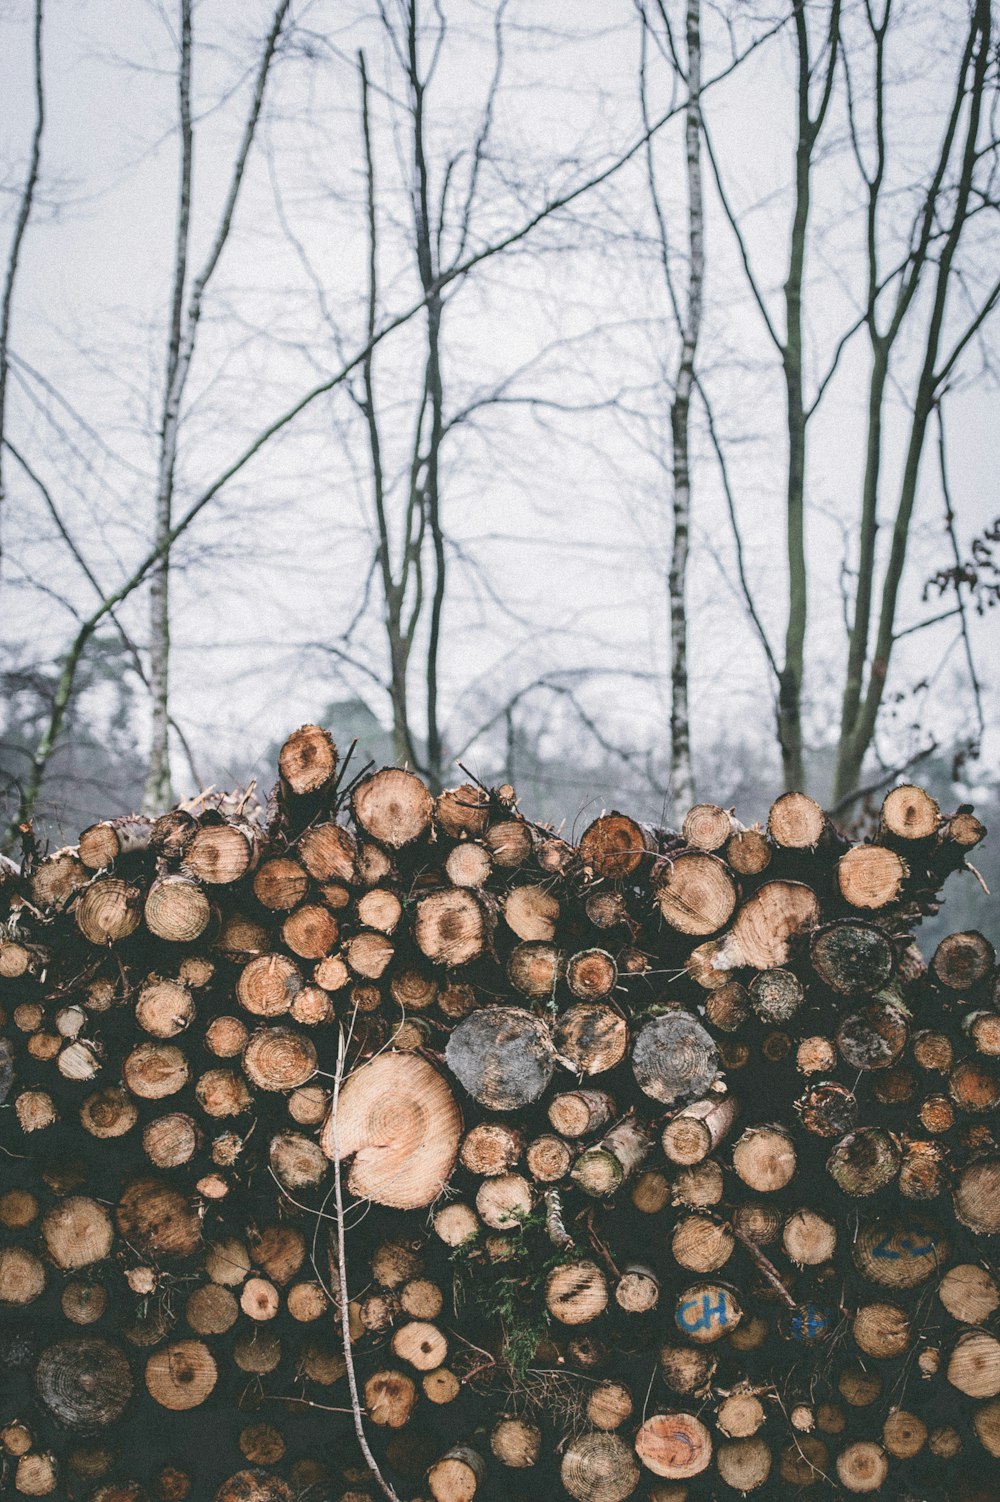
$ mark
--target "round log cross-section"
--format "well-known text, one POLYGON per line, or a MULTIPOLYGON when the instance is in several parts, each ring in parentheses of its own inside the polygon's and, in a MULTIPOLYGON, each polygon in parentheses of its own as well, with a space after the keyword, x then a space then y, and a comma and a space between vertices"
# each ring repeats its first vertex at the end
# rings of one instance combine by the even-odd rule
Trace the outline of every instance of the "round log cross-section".
POLYGON ((555 1044, 560 1060, 580 1075, 592 1076, 614 1068, 625 1057, 628 1041, 628 1028, 625 1019, 614 1007, 602 1002, 581 1002, 565 1010, 559 1019, 555 1035, 555 1044))
POLYGON ((712 1457, 712 1442, 708 1430, 695 1416, 684 1412, 653 1415, 641 1426, 635 1440, 636 1451, 644 1466, 655 1475, 672 1480, 685 1480, 695 1476, 707 1469, 712 1457))
POLYGON ((331 1109, 321 1134, 321 1145, 329 1158, 353 1159, 347 1183, 353 1194, 398 1209, 417 1209, 432 1203, 448 1180, 456 1160, 463 1127, 460 1109, 443 1075, 424 1059, 410 1052, 385 1054, 368 1062, 348 1076, 340 1090, 336 1113, 331 1109))
POLYGON ((485 1108, 496 1111, 515 1111, 536 1101, 546 1089, 554 1073, 555 1057, 549 1029, 543 1021, 523 1009, 496 1007, 478 1010, 462 1021, 451 1034, 445 1052, 448 1067, 471 1096, 485 1108))
POLYGON ((713 1039, 696 1019, 686 1012, 676 1011, 656 1016, 646 1023, 637 1034, 633 1048, 632 1065, 636 1080, 643 1092, 654 1099, 669 1104, 686 1097, 703 1094, 715 1077, 718 1069, 718 1056, 713 1039))
POLYGON ((463 965, 478 957, 486 948, 489 936, 489 925, 486 908, 474 892, 464 888, 447 888, 428 895, 417 904, 414 932, 416 942, 422 953, 434 963, 450 966, 463 965))
POLYGON ((133 1385, 128 1362, 121 1350, 106 1340, 96 1337, 76 1337, 59 1341, 42 1352, 35 1371, 36 1386, 43 1404, 56 1419, 78 1433, 93 1433, 118 1420, 132 1395, 133 1385))
POLYGON ((685 935, 705 937, 715 933, 727 923, 736 906, 737 892, 735 881, 725 862, 713 855, 697 852, 680 854, 666 864, 656 883, 657 898, 662 916, 670 926, 685 935))
POLYGON ((434 809, 434 801, 424 783, 413 773, 400 769, 388 768, 368 776, 357 786, 352 796, 352 808, 356 824, 374 840, 392 850, 399 850, 420 838, 429 827, 434 809))
POLYGON ((635 1490, 639 1482, 640 1470, 631 1448, 616 1435, 599 1431, 580 1434, 568 1443, 562 1457, 560 1476, 564 1489, 577 1502, 624 1502, 635 1490))

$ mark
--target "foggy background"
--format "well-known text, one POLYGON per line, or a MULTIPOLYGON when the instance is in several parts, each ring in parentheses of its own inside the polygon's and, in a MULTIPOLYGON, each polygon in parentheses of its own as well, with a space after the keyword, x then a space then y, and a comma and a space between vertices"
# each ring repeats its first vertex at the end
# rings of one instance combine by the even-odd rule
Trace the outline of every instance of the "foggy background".
MULTIPOLYGON (((0 181, 6 236, 0 604, 5 822, 18 820, 77 632, 138 569, 143 576, 86 636, 30 812, 55 846, 98 817, 165 802, 163 771, 149 793, 157 659, 167 667, 169 795, 272 779, 277 743, 305 719, 328 724, 342 750, 356 737, 358 762, 407 760, 435 781, 513 780, 526 813, 579 831, 605 807, 668 823, 684 816, 671 751, 672 656, 667 584, 676 517, 671 421, 690 268, 690 174, 684 146, 692 12, 700 24, 704 282, 689 435, 691 548, 685 588, 694 794, 760 820, 786 780, 776 730, 777 685, 760 631, 780 664, 789 602, 786 501, 789 443, 784 369, 764 317, 782 334, 794 206, 801 32, 808 33, 813 109, 830 93, 812 155, 803 283, 803 379, 810 417, 804 493, 808 610, 801 717, 807 790, 832 802, 850 622, 855 618, 872 355, 864 330, 867 186, 876 158, 874 42, 864 5, 759 6, 595 0, 290 3, 282 15, 229 231, 203 292, 176 424, 170 518, 212 492, 169 550, 169 653, 151 621, 149 552, 156 547, 171 309, 177 281, 183 4, 17 2, 0 10, 0 181), (372 358, 384 522, 396 581, 409 556, 402 614, 414 612, 402 742, 362 362, 373 312, 372 358), (440 323, 441 422, 433 497, 428 483, 428 301, 419 263, 417 129, 425 163, 440 323), (435 755, 427 691, 435 590, 439 590, 435 755), (45 124, 38 126, 34 37, 40 34, 45 124), (368 80, 366 151, 360 57, 368 80), (25 215, 34 139, 39 163, 25 215)), ((884 59, 884 169, 875 239, 884 279, 883 328, 913 247, 954 104, 956 142, 933 204, 927 270, 894 347, 886 389, 872 582, 878 615, 934 297, 960 204, 976 44, 988 35, 970 191, 947 280, 936 388, 906 538, 886 687, 856 785, 876 805, 894 777, 926 782, 949 810, 966 800, 997 826, 996 483, 996 40, 989 5, 888 4, 884 59), (939 450, 939 412, 953 522, 949 532, 939 450)), ((203 0, 191 9, 191 190, 182 314, 215 242, 275 6, 203 0)), ((949 896, 949 926, 989 926, 996 905, 966 876, 949 896)), ((837 788, 844 819, 863 819, 867 804, 837 788)), ((997 857, 977 862, 995 891, 997 857)))

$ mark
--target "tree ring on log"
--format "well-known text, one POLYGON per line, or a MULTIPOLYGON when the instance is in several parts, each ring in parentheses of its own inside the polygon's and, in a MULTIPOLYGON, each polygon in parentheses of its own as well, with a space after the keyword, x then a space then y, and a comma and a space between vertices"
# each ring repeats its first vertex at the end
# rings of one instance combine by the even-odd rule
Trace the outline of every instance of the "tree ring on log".
POLYGON ((539 1099, 552 1079, 555 1066, 555 1055, 549 1029, 543 1020, 520 1008, 495 1007, 478 1010, 460 1023, 451 1034, 445 1052, 448 1067, 470 1095, 485 1108, 496 1111, 516 1110, 539 1099))
POLYGON ((36 1368, 35 1381, 41 1401, 54 1417, 78 1433, 95 1432, 117 1420, 123 1412, 132 1394, 133 1385, 128 1361, 122 1351, 108 1341, 97 1337, 76 1337, 58 1341, 42 1352, 36 1368))
POLYGON ((447 1182, 456 1161, 463 1125, 460 1109, 443 1075, 428 1062, 412 1052, 384 1054, 361 1066, 346 1078, 340 1090, 335 1122, 332 1106, 321 1135, 321 1146, 329 1158, 353 1159, 347 1184, 352 1194, 392 1208, 413 1209, 429 1206, 447 1182))

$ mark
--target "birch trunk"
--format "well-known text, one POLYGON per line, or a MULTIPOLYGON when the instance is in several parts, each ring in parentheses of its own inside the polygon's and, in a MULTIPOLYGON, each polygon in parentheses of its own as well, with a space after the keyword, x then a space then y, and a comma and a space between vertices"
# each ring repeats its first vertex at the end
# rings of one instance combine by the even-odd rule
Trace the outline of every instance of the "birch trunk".
POLYGON ((680 353, 671 412, 671 429, 673 456, 673 536, 668 585, 671 650, 671 788, 675 809, 686 809, 695 802, 689 723, 686 582, 690 534, 691 498, 690 448, 690 405, 701 320, 704 276, 704 219, 701 160, 701 61, 700 0, 688 0, 686 19, 688 97, 685 124, 686 178, 687 182, 689 258, 686 305, 683 315, 680 353))
POLYGON ((170 766, 169 729, 169 672, 170 638, 169 592, 170 546, 164 545, 171 528, 174 472, 183 377, 179 372, 190 228, 193 139, 191 111, 192 50, 191 0, 180 0, 180 54, 178 76, 178 111, 181 153, 172 298, 154 518, 154 544, 163 548, 152 573, 150 591, 150 690, 152 705, 152 731, 149 763, 144 793, 144 811, 160 813, 173 802, 170 766))

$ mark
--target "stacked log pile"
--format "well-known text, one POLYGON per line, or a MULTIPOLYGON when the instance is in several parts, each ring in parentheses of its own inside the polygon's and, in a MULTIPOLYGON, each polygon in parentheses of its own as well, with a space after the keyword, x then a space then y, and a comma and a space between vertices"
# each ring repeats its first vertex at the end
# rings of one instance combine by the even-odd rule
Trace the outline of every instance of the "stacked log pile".
POLYGON ((0 1353, 4 1374, 0 1435, 4 1494, 132 1502, 214 1498, 219 1502, 364 1502, 384 1494, 446 1502, 567 1495, 581 1502, 884 1495, 908 1502, 987 1502, 1000 1452, 1000 1146, 1000 1019, 994 951, 980 933, 950 935, 924 963, 913 932, 986 832, 967 807, 947 818, 919 787, 893 788, 871 839, 854 844, 802 793, 780 797, 762 829, 703 804, 674 833, 605 813, 573 843, 523 817, 512 790, 468 783, 434 797, 411 772, 390 768, 349 781, 329 734, 306 725, 287 740, 270 803, 213 796, 155 819, 110 820, 83 832, 76 847, 0 867, 0 1148, 0 1353))

